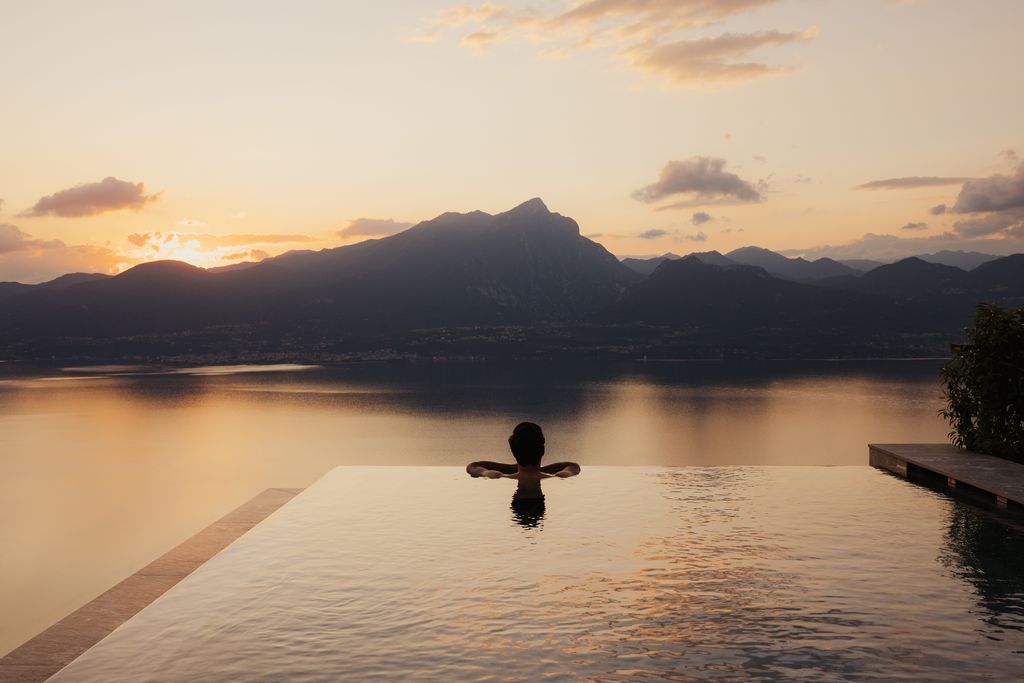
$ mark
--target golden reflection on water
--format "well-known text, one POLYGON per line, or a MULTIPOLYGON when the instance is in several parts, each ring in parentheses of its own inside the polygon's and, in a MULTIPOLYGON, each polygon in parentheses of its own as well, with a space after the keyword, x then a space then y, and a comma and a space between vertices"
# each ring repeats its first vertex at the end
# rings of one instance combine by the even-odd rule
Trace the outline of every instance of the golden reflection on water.
MULTIPOLYGON (((546 508, 543 527, 523 528, 505 508, 517 484, 508 480, 471 479, 457 468, 338 468, 79 660, 57 681, 158 680, 627 680, 646 675, 657 680, 964 680, 1015 675, 1024 643, 1024 579, 1008 580, 1000 597, 979 595, 976 584, 941 560, 948 549, 964 568, 987 575, 986 563, 1006 561, 998 556, 973 557, 946 537, 969 538, 975 527, 957 520, 959 503, 866 467, 723 467, 670 469, 586 467, 578 478, 544 481, 546 508), (999 618, 978 613, 982 604, 999 618)), ((1008 533, 1004 550, 1020 555, 1024 537, 1008 533)))
MULTIPOLYGON (((0 385, 0 609, 0 653, 6 652, 267 487, 305 487, 334 466, 345 464, 463 465, 472 459, 507 459, 504 436, 522 418, 540 422, 548 435, 548 458, 577 460, 585 465, 862 464, 868 441, 940 441, 947 430, 935 414, 939 404, 934 369, 918 365, 760 367, 565 367, 543 362, 535 366, 367 366, 326 369, 227 367, 179 370, 156 375, 141 367, 75 368, 37 372, 5 364, 0 385)), ((545 533, 551 512, 532 510, 518 516, 521 532, 545 533)), ((503 513, 512 520, 517 514, 506 498, 503 513)))

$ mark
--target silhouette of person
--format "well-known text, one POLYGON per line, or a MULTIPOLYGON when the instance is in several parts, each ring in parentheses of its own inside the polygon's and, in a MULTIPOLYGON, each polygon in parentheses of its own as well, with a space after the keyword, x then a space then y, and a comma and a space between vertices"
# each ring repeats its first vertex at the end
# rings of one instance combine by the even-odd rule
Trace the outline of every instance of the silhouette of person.
MULTIPOLYGON (((524 490, 523 498, 528 497, 525 491, 535 489, 532 485, 524 488, 524 484, 531 484, 542 479, 554 477, 565 478, 578 475, 582 468, 575 462, 559 462, 541 467, 540 463, 545 451, 545 438, 539 425, 529 422, 522 422, 516 426, 507 441, 517 464, 500 463, 489 461, 478 461, 470 463, 466 469, 467 473, 474 478, 480 477, 493 479, 506 478, 520 480, 520 485, 517 491, 524 490)), ((536 493, 540 492, 539 482, 535 487, 536 493)))
POLYGON ((508 440, 516 464, 481 461, 472 462, 467 467, 467 472, 470 476, 495 479, 508 478, 517 480, 517 487, 512 497, 511 508, 514 521, 525 528, 536 528, 540 526, 545 512, 545 499, 541 487, 541 480, 552 477, 565 478, 578 475, 581 469, 576 462, 560 462, 541 467, 540 463, 545 451, 545 440, 541 428, 534 423, 524 422, 516 426, 508 440))

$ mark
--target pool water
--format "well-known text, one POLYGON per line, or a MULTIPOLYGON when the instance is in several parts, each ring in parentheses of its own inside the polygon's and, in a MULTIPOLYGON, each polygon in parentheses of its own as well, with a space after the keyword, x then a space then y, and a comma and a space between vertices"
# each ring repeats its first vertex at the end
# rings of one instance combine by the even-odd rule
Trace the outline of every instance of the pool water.
POLYGON ((1012 679, 1024 670, 1024 536, 1013 521, 866 467, 799 467, 585 468, 580 477, 543 482, 543 500, 515 494, 515 481, 471 479, 458 467, 338 467, 60 672, 56 681, 391 680, 497 681, 516 680, 918 680, 1012 679))

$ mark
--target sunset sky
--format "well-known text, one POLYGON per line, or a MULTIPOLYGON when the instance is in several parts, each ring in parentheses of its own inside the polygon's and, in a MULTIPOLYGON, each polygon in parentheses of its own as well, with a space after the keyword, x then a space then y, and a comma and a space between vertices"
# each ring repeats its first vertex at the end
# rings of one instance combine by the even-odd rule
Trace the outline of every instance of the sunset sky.
POLYGON ((226 265, 297 249, 333 247, 393 232, 446 211, 503 211, 536 195, 618 256, 730 249, 753 244, 798 255, 890 259, 949 248, 1008 254, 1024 250, 1024 93, 1020 72, 1024 1, 1007 0, 605 0, 456 4, 426 0, 355 2, 4 2, 0 59, 3 147, 0 181, 0 280, 38 282, 71 271, 116 272, 141 261, 177 257, 202 266, 226 265))

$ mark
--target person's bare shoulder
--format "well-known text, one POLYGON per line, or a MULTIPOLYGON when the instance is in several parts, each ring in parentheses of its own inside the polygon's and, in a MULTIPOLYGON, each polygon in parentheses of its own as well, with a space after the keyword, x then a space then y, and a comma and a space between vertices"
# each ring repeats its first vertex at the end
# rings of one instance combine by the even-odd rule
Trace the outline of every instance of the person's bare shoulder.
POLYGON ((514 475, 518 468, 514 465, 489 461, 475 461, 466 466, 466 471, 472 477, 477 478, 481 477, 486 478, 500 478, 504 476, 514 475))
POLYGON ((540 471, 552 477, 565 478, 579 475, 581 471, 580 464, 573 462, 558 462, 542 467, 540 471))

